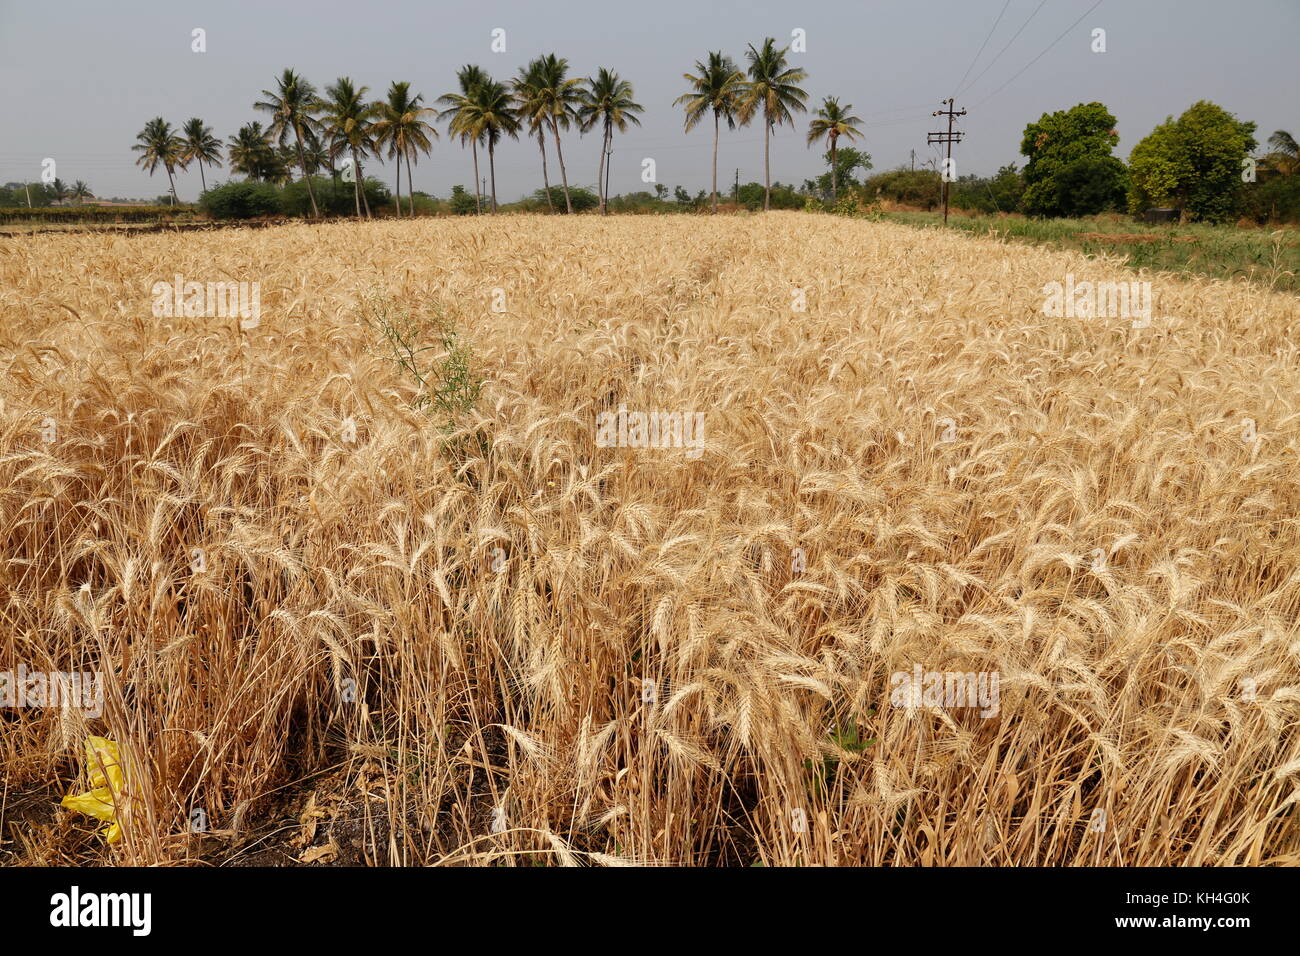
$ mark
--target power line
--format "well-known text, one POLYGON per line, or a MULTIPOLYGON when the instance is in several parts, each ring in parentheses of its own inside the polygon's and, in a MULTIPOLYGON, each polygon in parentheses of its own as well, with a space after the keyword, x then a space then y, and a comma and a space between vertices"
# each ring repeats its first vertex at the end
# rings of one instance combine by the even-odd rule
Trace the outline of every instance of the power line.
POLYGON ((1046 3, 1046 0, 1041 0, 1038 6, 1030 15, 1002 49, 974 80, 958 91, 955 95, 959 95, 966 90, 976 85, 979 81, 1015 41, 1046 3))
POLYGON ((1060 34, 1041 52, 994 91, 974 105, 978 106, 990 99, 1036 63, 1044 55, 1099 6, 1105 0, 1097 0, 1094 4, 1060 34))
POLYGON ((1010 4, 1010 0, 1005 0, 1003 7, 976 54, 967 68, 961 79, 954 89, 953 96, 955 97, 957 91, 965 81, 971 70, 980 57, 1010 4))

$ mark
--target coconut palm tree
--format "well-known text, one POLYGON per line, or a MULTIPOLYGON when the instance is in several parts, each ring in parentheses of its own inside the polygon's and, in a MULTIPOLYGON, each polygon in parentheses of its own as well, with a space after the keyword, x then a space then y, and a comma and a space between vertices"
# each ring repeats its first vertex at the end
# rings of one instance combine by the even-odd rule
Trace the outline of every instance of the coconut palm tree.
POLYGON ((1284 174, 1289 175, 1295 173, 1300 167, 1300 146, 1290 132, 1283 130, 1277 130, 1270 137, 1268 142, 1273 151, 1268 158, 1272 160, 1272 165, 1284 174))
POLYGON ((553 133, 561 173, 567 213, 573 213, 567 180, 567 171, 563 156, 559 132, 561 128, 568 129, 575 118, 577 106, 582 102, 581 79, 567 79, 568 61, 551 53, 540 58, 537 71, 539 109, 543 111, 553 133))
POLYGON ((498 210, 495 182, 495 169, 494 158, 495 146, 503 136, 517 138, 521 125, 519 118, 511 108, 511 94, 505 85, 486 76, 472 91, 464 107, 465 113, 462 121, 471 138, 475 141, 482 139, 488 144, 492 207, 493 213, 498 210))
POLYGON ((282 148, 292 131, 296 145, 297 162, 305 178, 314 217, 319 218, 319 210, 304 155, 304 134, 316 125, 317 121, 312 114, 318 98, 315 87, 292 69, 286 68, 278 79, 276 91, 262 90, 264 99, 255 103, 254 108, 271 114, 270 135, 276 139, 282 148))
POLYGON ((411 194, 408 208, 412 216, 414 211, 411 169, 411 155, 418 150, 428 155, 432 147, 429 136, 437 137, 437 130, 423 118, 437 116, 436 110, 422 106, 422 94, 411 94, 409 82, 401 81, 390 84, 386 101, 380 101, 375 104, 378 117, 374 125, 376 148, 387 146, 389 158, 397 158, 397 179, 396 202, 398 215, 401 216, 401 170, 403 159, 407 162, 408 190, 411 194))
POLYGON ((542 58, 537 58, 521 69, 511 85, 518 117, 528 125, 530 135, 536 136, 541 154, 544 189, 549 209, 554 213, 554 203, 550 190, 545 140, 547 129, 547 115, 546 104, 541 95, 543 86, 542 73, 542 58))
POLYGON ((373 134, 372 127, 376 112, 375 107, 364 102, 369 87, 354 85, 349 77, 341 77, 333 85, 325 87, 325 98, 316 100, 313 107, 331 142, 332 153, 349 152, 352 160, 354 177, 354 195, 356 214, 360 216, 364 207, 366 218, 372 217, 363 186, 364 180, 361 158, 373 149, 373 134))
POLYGON ((739 102, 739 114, 742 122, 747 123, 761 110, 764 123, 765 210, 770 209, 770 136, 774 126, 788 122, 793 126, 793 111, 804 111, 807 93, 796 85, 807 78, 806 70, 789 67, 786 57, 789 48, 776 49, 774 38, 767 37, 759 50, 750 44, 746 53, 749 78, 739 102))
POLYGON ((71 190, 71 195, 77 202, 80 205, 84 199, 92 196, 93 194, 89 186, 83 181, 78 180, 74 184, 71 190))
POLYGON ((200 118, 195 117, 187 121, 182 129, 182 162, 187 166, 192 161, 197 163, 200 171, 202 190, 206 192, 206 183, 203 169, 204 165, 221 166, 221 142, 213 134, 211 128, 206 126, 200 118))
POLYGON ((271 142, 269 134, 258 121, 243 125, 228 141, 227 156, 232 172, 241 173, 251 180, 271 182, 283 173, 283 165, 271 142))
POLYGON ((712 210, 715 215, 718 209, 717 162, 721 120, 725 118, 729 128, 734 130, 739 100, 744 88, 744 75, 737 68, 732 59, 718 51, 709 53, 707 62, 695 61, 696 74, 687 73, 682 75, 691 85, 690 90, 676 99, 673 105, 683 105, 686 113, 685 131, 689 132, 711 111, 715 121, 715 131, 712 164, 713 177, 712 188, 712 210))
POLYGON ((472 111, 471 105, 476 89, 489 79, 485 71, 476 65, 466 64, 457 73, 459 92, 449 92, 439 98, 439 102, 448 107, 443 113, 449 124, 449 133, 458 136, 463 146, 466 141, 470 142, 473 159, 476 212, 481 213, 482 207, 477 155, 477 146, 482 137, 481 129, 471 137, 467 118, 472 111))
POLYGON ((851 114, 852 104, 840 106, 836 97, 827 96, 810 123, 807 141, 809 146, 823 138, 828 139, 831 158, 832 190, 832 204, 837 200, 837 140, 842 135, 851 140, 863 136, 858 127, 862 120, 851 114))
POLYGON ((578 118, 581 129, 585 132, 600 124, 603 130, 601 163, 598 172, 598 186, 600 193, 600 212, 607 215, 609 158, 612 151, 613 131, 625 132, 629 124, 640 125, 640 121, 635 114, 643 112, 643 107, 634 101, 632 85, 607 68, 600 68, 596 76, 588 78, 578 110, 578 118))
POLYGON ((61 204, 69 195, 69 186, 60 179, 56 177, 49 187, 49 194, 54 201, 61 204))
POLYGON ((152 175, 160 165, 164 167, 168 175, 173 205, 178 201, 174 184, 174 169, 182 164, 183 146, 181 139, 177 136, 170 124, 160 117, 149 121, 144 128, 137 136, 137 143, 131 148, 141 154, 135 161, 152 175))

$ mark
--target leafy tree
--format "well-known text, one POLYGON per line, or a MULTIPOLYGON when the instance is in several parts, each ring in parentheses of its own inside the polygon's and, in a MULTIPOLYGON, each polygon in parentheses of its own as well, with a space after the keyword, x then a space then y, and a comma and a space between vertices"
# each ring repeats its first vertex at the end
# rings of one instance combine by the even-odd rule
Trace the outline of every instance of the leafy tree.
POLYGON ((641 125, 636 114, 643 112, 643 107, 632 99, 634 92, 631 84, 609 69, 601 67, 595 77, 588 77, 578 108, 578 122, 583 132, 589 131, 599 123, 603 130, 601 159, 598 170, 598 187, 601 214, 607 214, 608 188, 608 157, 612 147, 613 131, 625 132, 630 124, 641 125))
POLYGON ((1254 122, 1239 121, 1230 113, 1209 101, 1198 101, 1176 120, 1170 117, 1135 146, 1130 157, 1129 209, 1136 213, 1150 207, 1171 203, 1190 219, 1217 222, 1231 219, 1239 210, 1243 194, 1241 176, 1244 161, 1256 144, 1254 122))
POLYGON ((777 49, 773 38, 767 37, 758 50, 751 43, 745 55, 749 61, 748 79, 738 105, 740 120, 746 124, 761 111, 764 122, 765 211, 771 204, 770 155, 770 135, 774 126, 788 122, 793 126, 793 111, 805 112, 807 95, 797 84, 808 77, 803 69, 789 68, 786 56, 788 48, 777 49))
POLYGON ((273 114, 269 132, 283 148, 291 131, 295 139, 298 164, 305 178, 314 216, 320 217, 306 162, 304 146, 304 134, 317 128, 318 122, 313 115, 318 93, 313 85, 291 69, 285 69, 277 81, 277 91, 262 90, 262 94, 265 99, 254 104, 255 108, 273 114))
MULTIPOLYGON (((388 156, 397 160, 397 214, 401 216, 401 171, 403 160, 407 161, 408 191, 412 191, 411 158, 416 151, 428 154, 432 147, 430 136, 437 137, 437 130, 424 118, 436 116, 436 110, 423 106, 421 94, 411 94, 409 82, 395 81, 390 86, 386 100, 374 103, 377 119, 374 124, 376 148, 388 147, 388 156)), ((414 216, 414 198, 412 193, 409 213, 414 216)))
POLYGON ((366 103, 365 98, 370 88, 363 86, 357 88, 349 77, 341 77, 333 85, 326 87, 324 98, 316 100, 312 105, 331 143, 331 150, 334 155, 347 150, 350 154, 353 166, 354 207, 357 216, 361 216, 363 204, 366 217, 371 218, 371 211, 363 187, 364 179, 361 158, 373 150, 373 123, 376 113, 375 105, 366 103))
POLYGON ((200 118, 195 117, 187 121, 182 129, 182 162, 187 166, 192 161, 197 163, 200 172, 202 192, 207 190, 203 169, 205 165, 221 166, 221 141, 214 136, 210 127, 206 126, 200 118))
POLYGON ((836 159, 838 137, 843 136, 850 140, 863 136, 857 126, 862 122, 858 117, 851 115, 851 103, 841 107, 837 98, 827 96, 810 123, 807 141, 809 146, 824 138, 830 143, 828 159, 831 170, 831 197, 833 203, 838 197, 838 179, 839 169, 836 159))
POLYGON ((718 208, 717 161, 721 119, 726 119, 729 130, 734 130, 741 96, 745 88, 744 74, 738 70, 734 61, 719 51, 708 53, 707 61, 695 61, 696 74, 687 73, 682 75, 692 87, 674 101, 674 105, 682 105, 686 111, 685 131, 689 133, 707 114, 712 113, 715 123, 712 163, 712 210, 715 215, 718 208))
POLYGON ((473 116, 476 110, 474 102, 478 87, 489 80, 487 73, 478 65, 466 64, 457 73, 459 92, 449 92, 439 98, 439 102, 448 107, 442 114, 449 124, 449 133, 458 137, 463 147, 466 141, 470 142, 473 160, 476 213, 481 212, 481 198, 479 170, 477 156, 477 145, 483 137, 483 131, 475 127, 473 116))
POLYGON ((237 181, 218 186, 204 192, 199 199, 199 207, 210 216, 217 219, 244 219, 275 214, 280 209, 279 192, 272 184, 251 180, 237 181))
POLYGON ((461 184, 453 186, 449 204, 454 215, 466 215, 480 211, 477 197, 472 199, 461 184))
POLYGON ((1073 216, 1093 214, 1122 204, 1126 184, 1124 165, 1110 153, 1118 141, 1114 117, 1102 103, 1092 102, 1042 116, 1025 128, 1020 151, 1029 158, 1023 173, 1026 185, 1022 205, 1028 214, 1043 216, 1073 216))
POLYGON ((174 169, 183 163, 183 144, 169 123, 160 116, 147 123, 145 127, 137 136, 137 143, 131 148, 141 154, 135 161, 152 175, 160 165, 164 167, 168 175, 172 203, 178 202, 174 184, 174 169))
POLYGON ((259 122, 252 122, 241 127, 237 133, 229 139, 227 151, 228 160, 232 172, 241 173, 251 180, 263 182, 274 182, 283 177, 285 171, 282 159, 273 146, 267 133, 259 122))
POLYGON ((833 162, 833 170, 818 176, 816 180, 810 180, 805 183, 805 190, 816 193, 823 198, 831 197, 833 201, 836 194, 835 184, 855 185, 853 175, 858 169, 869 170, 872 166, 870 155, 852 147, 844 147, 833 154, 829 151, 823 155, 823 159, 830 167, 833 162))

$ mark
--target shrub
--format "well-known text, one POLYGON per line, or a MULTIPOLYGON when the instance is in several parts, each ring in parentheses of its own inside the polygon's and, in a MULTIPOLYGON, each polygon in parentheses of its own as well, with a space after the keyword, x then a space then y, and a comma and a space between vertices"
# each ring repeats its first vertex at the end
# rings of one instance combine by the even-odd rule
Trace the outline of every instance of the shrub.
POLYGON ((247 219, 262 216, 273 215, 280 211, 280 192, 271 184, 249 181, 236 181, 214 187, 202 193, 199 199, 199 207, 214 219, 247 219))

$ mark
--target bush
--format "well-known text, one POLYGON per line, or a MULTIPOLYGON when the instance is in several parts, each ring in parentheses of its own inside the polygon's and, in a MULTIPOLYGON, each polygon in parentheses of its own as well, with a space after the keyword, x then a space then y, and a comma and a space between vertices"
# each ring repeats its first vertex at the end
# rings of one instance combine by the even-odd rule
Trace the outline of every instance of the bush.
POLYGON ((451 212, 456 215, 472 215, 478 211, 478 203, 475 198, 469 194, 462 185, 455 185, 452 190, 450 201, 451 212))
POLYGON ((1300 173, 1287 176, 1280 176, 1253 184, 1248 184, 1241 190, 1241 206, 1243 215, 1261 224, 1268 222, 1300 222, 1300 173))
MULTIPOLYGON (((356 212, 355 186, 337 177, 312 176, 311 180, 318 206, 324 215, 354 216, 356 212)), ((280 192, 280 209, 285 215, 305 217, 311 215, 311 203, 305 180, 299 179, 285 186, 280 192)), ((373 214, 392 201, 391 194, 386 185, 374 177, 366 177, 364 184, 364 194, 373 214)))
MULTIPOLYGON (((599 197, 593 192, 584 188, 573 186, 569 187, 570 202, 575 213, 586 211, 599 206, 599 197)), ((557 212, 566 213, 566 207, 563 186, 550 186, 551 199, 557 212)), ((533 199, 544 205, 546 201, 546 189, 539 189, 533 195, 533 199)))
MULTIPOLYGON (((806 196, 796 191, 793 187, 774 182, 771 188, 770 209, 804 209, 806 202, 806 196)), ((751 182, 740 186, 738 199, 740 204, 751 210, 761 210, 764 206, 765 191, 763 183, 751 182)))
POLYGON ((930 209, 936 208, 942 201, 942 183, 939 174, 932 170, 895 169, 872 177, 865 182, 864 191, 870 199, 883 198, 898 203, 930 209))
POLYGON ((271 184, 248 181, 236 181, 214 187, 202 193, 199 199, 199 207, 214 219, 247 219, 262 216, 274 215, 281 210, 279 191, 271 184))
POLYGON ((50 206, 29 208, 24 206, 9 208, 0 208, 0 223, 36 222, 41 223, 134 223, 193 218, 194 206, 164 206, 151 205, 106 207, 92 206, 50 206))

